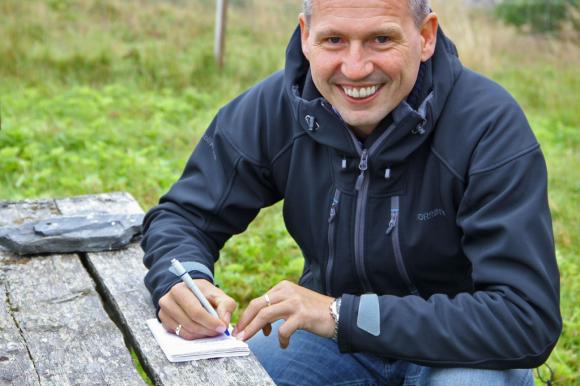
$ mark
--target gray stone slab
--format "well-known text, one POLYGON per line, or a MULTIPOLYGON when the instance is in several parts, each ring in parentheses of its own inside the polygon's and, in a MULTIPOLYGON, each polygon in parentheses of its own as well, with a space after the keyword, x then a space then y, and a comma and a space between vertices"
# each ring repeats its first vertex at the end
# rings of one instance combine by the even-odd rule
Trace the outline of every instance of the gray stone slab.
POLYGON ((60 214, 54 200, 26 200, 22 201, 0 201, 0 227, 19 225, 27 222, 40 220, 44 218, 54 217, 60 214))
POLYGON ((120 249, 124 247, 141 234, 141 225, 143 218, 143 214, 130 214, 126 215, 94 213, 80 216, 64 216, 52 217, 38 221, 25 223, 14 227, 0 227, 0 245, 11 251, 21 255, 99 251, 120 249))
MULTIPOLYGON (((213 359, 178 363, 172 363, 167 360, 145 323, 147 319, 155 317, 155 310, 151 302, 150 295, 142 282, 147 271, 142 262, 143 253, 137 244, 124 250, 113 252, 89 253, 87 257, 87 264, 93 276, 100 284, 111 305, 118 315, 122 325, 126 326, 131 341, 139 355, 142 363, 156 384, 169 385, 274 385, 274 383, 254 356, 213 359)), ((102 196, 84 197, 95 202, 78 202, 74 205, 62 205, 60 200, 56 202, 64 215, 75 215, 77 208, 84 210, 88 208, 102 208, 102 196)), ((112 211, 119 213, 134 213, 137 208, 141 214, 143 212, 134 200, 132 204, 127 202, 128 195, 120 195, 121 206, 109 201, 107 207, 112 211)), ((105 199, 109 200, 113 197, 109 194, 105 199)))

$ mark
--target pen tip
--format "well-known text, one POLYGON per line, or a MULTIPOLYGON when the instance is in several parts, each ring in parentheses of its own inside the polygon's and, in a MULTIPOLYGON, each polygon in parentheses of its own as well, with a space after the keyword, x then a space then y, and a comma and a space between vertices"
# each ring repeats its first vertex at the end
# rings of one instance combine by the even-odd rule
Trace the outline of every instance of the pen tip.
POLYGON ((227 328, 224 332, 224 333, 226 336, 230 336, 230 334, 227 328))

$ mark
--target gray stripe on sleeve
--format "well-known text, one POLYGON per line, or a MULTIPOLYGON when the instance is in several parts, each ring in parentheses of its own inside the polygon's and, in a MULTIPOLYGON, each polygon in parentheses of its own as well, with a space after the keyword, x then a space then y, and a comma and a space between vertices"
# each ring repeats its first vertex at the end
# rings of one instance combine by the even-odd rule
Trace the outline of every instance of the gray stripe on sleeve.
POLYGON ((379 300, 377 294, 365 294, 360 297, 360 299, 357 320, 357 327, 365 331, 374 336, 380 336, 380 313, 379 300))
MULTIPOLYGON (((210 277, 213 282, 214 278, 212 272, 206 266, 198 262, 195 262, 187 261, 182 263, 183 266, 187 272, 195 271, 200 272, 210 277)), ((172 266, 168 270, 177 276, 177 273, 172 266)))

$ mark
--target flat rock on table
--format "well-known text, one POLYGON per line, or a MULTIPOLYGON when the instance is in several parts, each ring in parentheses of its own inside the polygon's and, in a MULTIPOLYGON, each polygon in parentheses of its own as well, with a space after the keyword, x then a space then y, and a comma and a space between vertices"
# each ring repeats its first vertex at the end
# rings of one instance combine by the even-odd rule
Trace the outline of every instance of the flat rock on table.
POLYGON ((0 228, 0 245, 7 249, 20 255, 49 253, 88 252, 104 251, 118 249, 125 247, 141 233, 142 214, 120 214, 95 213, 82 216, 63 216, 50 218, 35 222, 28 222, 16 227, 8 227, 0 228))

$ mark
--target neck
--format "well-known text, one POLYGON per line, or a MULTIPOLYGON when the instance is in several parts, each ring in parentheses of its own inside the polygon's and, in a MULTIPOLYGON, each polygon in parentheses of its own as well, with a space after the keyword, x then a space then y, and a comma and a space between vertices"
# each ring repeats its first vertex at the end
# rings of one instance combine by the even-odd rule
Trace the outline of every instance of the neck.
POLYGON ((357 126, 357 127, 348 125, 352 131, 359 139, 364 140, 371 135, 374 130, 376 129, 377 125, 357 126))

